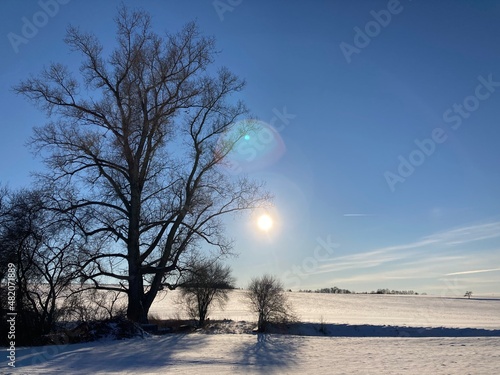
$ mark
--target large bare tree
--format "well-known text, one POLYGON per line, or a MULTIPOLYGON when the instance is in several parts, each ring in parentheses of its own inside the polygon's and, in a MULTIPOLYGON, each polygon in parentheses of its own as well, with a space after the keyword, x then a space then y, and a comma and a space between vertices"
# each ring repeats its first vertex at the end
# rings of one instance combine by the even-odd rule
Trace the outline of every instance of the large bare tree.
POLYGON ((23 94, 48 114, 51 122, 35 129, 31 145, 44 157, 49 171, 43 175, 44 182, 58 187, 55 203, 60 210, 72 213, 88 237, 99 242, 97 249, 80 255, 85 280, 98 288, 125 291, 128 295, 128 319, 146 323, 149 309, 161 287, 175 287, 168 277, 182 270, 183 256, 201 242, 216 248, 219 253, 229 253, 233 243, 225 236, 222 215, 253 208, 269 200, 261 185, 242 177, 227 176, 220 166, 244 131, 230 131, 236 120, 247 113, 244 104, 231 96, 243 88, 245 83, 225 68, 214 69, 213 62, 216 52, 213 38, 202 37, 194 23, 187 24, 180 32, 162 37, 152 30, 150 15, 141 11, 131 11, 121 7, 115 20, 117 28, 117 46, 109 55, 95 35, 70 27, 65 40, 72 50, 81 53, 80 80, 65 65, 55 63, 43 69, 41 74, 28 78, 15 87, 16 92, 23 94), (116 280, 119 286, 103 285, 110 278, 116 280))

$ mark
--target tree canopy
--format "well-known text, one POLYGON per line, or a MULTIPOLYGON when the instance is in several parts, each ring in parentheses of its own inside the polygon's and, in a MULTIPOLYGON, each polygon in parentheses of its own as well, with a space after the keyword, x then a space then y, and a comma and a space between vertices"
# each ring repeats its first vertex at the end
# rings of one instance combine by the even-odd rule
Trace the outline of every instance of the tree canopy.
POLYGON ((47 113, 50 120, 46 125, 35 128, 31 146, 44 157, 48 172, 39 175, 39 180, 43 187, 54 192, 52 206, 60 212, 71 213, 77 226, 95 246, 87 246, 80 256, 82 280, 93 283, 95 287, 122 291, 128 294, 128 317, 135 321, 147 321, 147 313, 158 291, 163 287, 175 288, 175 275, 182 272, 184 259, 198 244, 205 243, 224 255, 231 251, 232 241, 225 235, 222 217, 227 214, 254 208, 270 199, 262 185, 243 176, 228 176, 220 167, 238 139, 245 134, 246 128, 232 133, 233 137, 226 136, 240 117, 249 115, 246 106, 232 96, 244 88, 244 82, 224 67, 213 67, 216 52, 214 39, 201 35, 195 23, 189 23, 179 32, 162 36, 153 31, 150 15, 142 11, 131 11, 122 6, 116 18, 116 48, 108 55, 96 36, 70 26, 65 40, 71 50, 80 54, 82 61, 78 76, 62 63, 53 63, 14 88, 47 113), (104 285, 103 280, 112 278, 119 286, 104 285))

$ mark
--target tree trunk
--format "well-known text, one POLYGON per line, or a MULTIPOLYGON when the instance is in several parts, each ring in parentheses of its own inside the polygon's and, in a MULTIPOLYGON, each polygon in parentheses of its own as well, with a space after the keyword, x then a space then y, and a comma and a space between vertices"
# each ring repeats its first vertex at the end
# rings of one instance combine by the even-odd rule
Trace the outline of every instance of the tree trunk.
POLYGON ((131 260, 129 258, 129 284, 128 297, 127 318, 137 323, 146 324, 148 323, 148 313, 151 303, 145 303, 145 297, 143 279, 140 269, 140 265, 139 261, 135 259, 131 260))
POLYGON ((135 276, 132 276, 132 269, 130 269, 131 275, 129 280, 128 301, 127 314, 127 318, 135 322, 139 323, 144 324, 148 323, 147 315, 149 309, 145 309, 142 302, 144 293, 143 284, 141 275, 136 273, 135 276))
MULTIPOLYGON (((141 272, 139 237, 140 207, 140 192, 137 184, 131 183, 131 199, 128 236, 128 255, 129 277, 128 303, 127 312, 127 318, 135 322, 143 324, 149 323, 147 317, 149 306, 145 307, 143 303, 145 292, 144 294, 143 276, 141 272)), ((136 175, 135 173, 131 173, 133 180, 136 175)))
POLYGON ((265 320, 262 313, 261 315, 259 312, 258 327, 258 332, 265 332, 265 320))

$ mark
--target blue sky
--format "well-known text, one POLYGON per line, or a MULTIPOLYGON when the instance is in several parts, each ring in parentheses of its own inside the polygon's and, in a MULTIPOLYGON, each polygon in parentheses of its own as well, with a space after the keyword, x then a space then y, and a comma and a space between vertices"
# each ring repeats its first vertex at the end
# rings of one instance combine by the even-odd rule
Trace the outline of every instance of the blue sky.
MULTIPOLYGON (((500 293, 500 54, 500 3, 493 1, 297 1, 202 0, 188 2, 148 0, 139 4, 153 15, 153 24, 158 31, 177 29, 194 18, 204 33, 215 36, 220 52, 216 65, 225 65, 248 82, 242 96, 254 115, 263 122, 260 138, 232 158, 254 178, 264 180, 275 196, 274 207, 268 212, 274 219, 274 228, 264 233, 255 226, 259 212, 228 220, 228 229, 240 256, 229 260, 242 287, 252 277, 268 272, 281 277, 288 288, 304 289, 334 286, 362 291, 386 288, 452 295, 472 290, 477 294, 500 293)), ((12 86, 54 60, 78 68, 78 57, 69 53, 62 41, 68 22, 96 33, 106 45, 113 46, 113 19, 119 1, 59 1, 46 17, 41 2, 5 0, 1 4, 0 83, 1 106, 0 131, 0 180, 14 188, 29 184, 29 173, 43 167, 24 145, 33 127, 47 120, 36 108, 11 92, 12 86), (30 35, 23 19, 40 24, 30 35), (12 34, 25 38, 21 44, 12 34)), ((140 2, 124 1, 135 7, 140 2)))

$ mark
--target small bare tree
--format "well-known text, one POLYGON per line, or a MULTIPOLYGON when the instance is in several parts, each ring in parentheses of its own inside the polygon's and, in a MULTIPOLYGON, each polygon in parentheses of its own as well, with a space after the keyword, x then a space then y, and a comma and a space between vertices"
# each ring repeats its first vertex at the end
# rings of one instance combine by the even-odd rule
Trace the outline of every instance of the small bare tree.
POLYGON ((251 310, 258 314, 258 331, 263 332, 266 330, 268 323, 277 323, 286 322, 296 319, 286 295, 282 282, 273 276, 269 275, 265 275, 260 278, 253 278, 250 283, 247 290, 246 295, 248 299, 251 310))
POLYGON ((468 297, 470 300, 472 293, 472 291, 466 291, 466 294, 465 292, 464 297, 468 297))
POLYGON ((205 323, 210 308, 213 303, 218 303, 219 307, 223 308, 229 299, 229 291, 234 288, 234 279, 231 274, 231 270, 229 266, 224 266, 220 261, 204 261, 196 264, 189 272, 181 289, 181 297, 188 313, 193 318, 198 319, 198 324, 201 328, 205 323))

